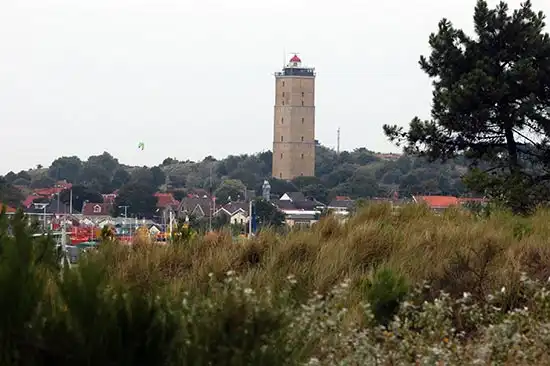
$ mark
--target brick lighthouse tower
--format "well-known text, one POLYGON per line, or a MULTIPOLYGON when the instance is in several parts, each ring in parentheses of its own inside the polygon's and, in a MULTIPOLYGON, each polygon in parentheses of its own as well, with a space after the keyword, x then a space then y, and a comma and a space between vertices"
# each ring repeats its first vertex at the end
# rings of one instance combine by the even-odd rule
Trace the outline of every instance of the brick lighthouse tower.
POLYGON ((275 73, 276 89, 274 112, 274 130, 272 176, 279 179, 290 180, 298 176, 315 176, 315 68, 303 66, 301 59, 295 54, 280 72, 275 73))

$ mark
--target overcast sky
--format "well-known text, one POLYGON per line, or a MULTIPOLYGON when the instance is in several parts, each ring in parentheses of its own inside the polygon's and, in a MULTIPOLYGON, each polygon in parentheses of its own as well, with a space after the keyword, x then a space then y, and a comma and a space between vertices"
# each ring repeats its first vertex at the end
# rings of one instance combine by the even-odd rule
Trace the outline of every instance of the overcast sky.
MULTIPOLYGON (((430 79, 417 67, 419 55, 428 53, 428 37, 442 17, 447 17, 457 26, 471 31, 474 0, 387 0, 383 1, 343 0, 337 1, 291 0, 0 0, 0 134, 3 153, 0 162, 0 174, 49 164, 58 156, 77 155, 82 158, 108 151, 125 164, 156 165, 168 156, 180 159, 200 159, 207 155, 224 157, 230 154, 251 153, 271 149, 273 136, 274 72, 282 68, 284 52, 299 52, 303 62, 317 68, 316 111, 316 137, 324 145, 336 147, 336 128, 341 127, 341 149, 364 147, 376 151, 397 151, 384 137, 381 126, 385 123, 407 124, 413 116, 428 117, 431 97, 430 79), (144 152, 137 149, 139 141, 146 143, 144 152)), ((534 7, 550 15, 550 0, 533 0, 534 7)), ((513 0, 508 3, 515 8, 521 1, 513 0)))

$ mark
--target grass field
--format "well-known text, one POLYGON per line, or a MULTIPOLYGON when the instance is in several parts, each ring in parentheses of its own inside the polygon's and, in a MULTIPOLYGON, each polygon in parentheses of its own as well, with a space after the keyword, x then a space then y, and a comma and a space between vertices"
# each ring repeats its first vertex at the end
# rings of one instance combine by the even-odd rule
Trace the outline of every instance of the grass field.
MULTIPOLYGON (((527 219, 504 212, 479 215, 454 209, 438 216, 422 206, 406 206, 396 216, 388 205, 372 205, 342 224, 329 216, 309 230, 296 231, 284 236, 266 230, 250 241, 238 244, 226 233, 161 246, 138 240, 131 246, 103 242, 101 249, 61 276, 43 266, 33 267, 32 277, 43 282, 33 301, 25 300, 30 309, 19 330, 34 342, 25 354, 30 365, 45 354, 61 365, 77 362, 86 364, 149 365, 281 365, 320 364, 324 365, 469 364, 549 364, 547 348, 550 343, 550 304, 547 287, 550 275, 549 212, 542 210, 527 219)), ((0 329, 0 341, 20 351, 26 342, 0 329)), ((24 297, 24 292, 13 290, 9 298, 24 297)), ((14 269, 11 282, 21 281, 14 269)), ((10 310, 16 314, 20 306, 10 310)))

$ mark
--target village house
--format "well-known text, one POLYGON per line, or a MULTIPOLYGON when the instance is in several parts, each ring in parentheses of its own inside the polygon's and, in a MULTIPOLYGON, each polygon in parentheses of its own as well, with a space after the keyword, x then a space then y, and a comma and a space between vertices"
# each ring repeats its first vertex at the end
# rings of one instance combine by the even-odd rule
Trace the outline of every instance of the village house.
POLYGON ((104 203, 84 202, 83 206, 81 211, 83 216, 105 216, 110 217, 115 206, 111 203, 104 203))
POLYGON ((305 226, 309 226, 318 221, 320 215, 326 206, 320 202, 310 199, 306 199, 302 192, 286 192, 278 200, 274 200, 273 203, 277 208, 285 214, 286 223, 291 227, 296 225, 305 226))
POLYGON ((483 198, 471 198, 467 197, 463 198, 459 198, 454 196, 442 196, 438 195, 430 196, 413 196, 413 201, 416 203, 422 203, 426 204, 433 210, 437 212, 441 212, 453 206, 459 206, 470 203, 477 203, 483 205, 487 203, 487 199, 483 198))
POLYGON ((354 207, 355 203, 356 202, 349 197, 345 196, 337 196, 327 205, 327 210, 336 215, 347 216, 351 212, 354 207))
POLYGON ((189 216, 193 216, 199 218, 208 217, 217 211, 217 207, 214 199, 207 196, 198 197, 196 196, 189 196, 182 199, 177 210, 178 217, 184 218, 189 216))
POLYGON ((234 224, 241 225, 248 224, 250 219, 249 208, 249 203, 244 201, 237 202, 231 202, 225 205, 220 208, 215 212, 215 216, 225 215, 227 217, 230 224, 234 224))

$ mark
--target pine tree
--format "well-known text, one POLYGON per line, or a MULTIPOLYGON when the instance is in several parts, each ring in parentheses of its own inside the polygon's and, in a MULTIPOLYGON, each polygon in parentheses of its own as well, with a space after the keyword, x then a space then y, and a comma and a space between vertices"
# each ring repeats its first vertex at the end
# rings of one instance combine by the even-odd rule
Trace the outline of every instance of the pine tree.
POLYGON ((497 198, 501 198, 515 210, 524 212, 547 196, 550 178, 550 36, 545 32, 544 13, 533 11, 531 2, 527 1, 510 14, 508 7, 503 1, 493 9, 489 8, 486 0, 478 0, 474 13, 475 37, 468 36, 464 31, 455 28, 448 19, 441 20, 437 33, 431 34, 429 38, 431 53, 429 57, 420 57, 420 68, 433 79, 432 119, 423 121, 416 117, 410 123, 408 131, 396 126, 384 125, 384 131, 391 141, 404 146, 407 152, 426 156, 432 160, 444 160, 463 154, 472 160, 474 173, 467 182, 473 188, 485 191, 497 198))

